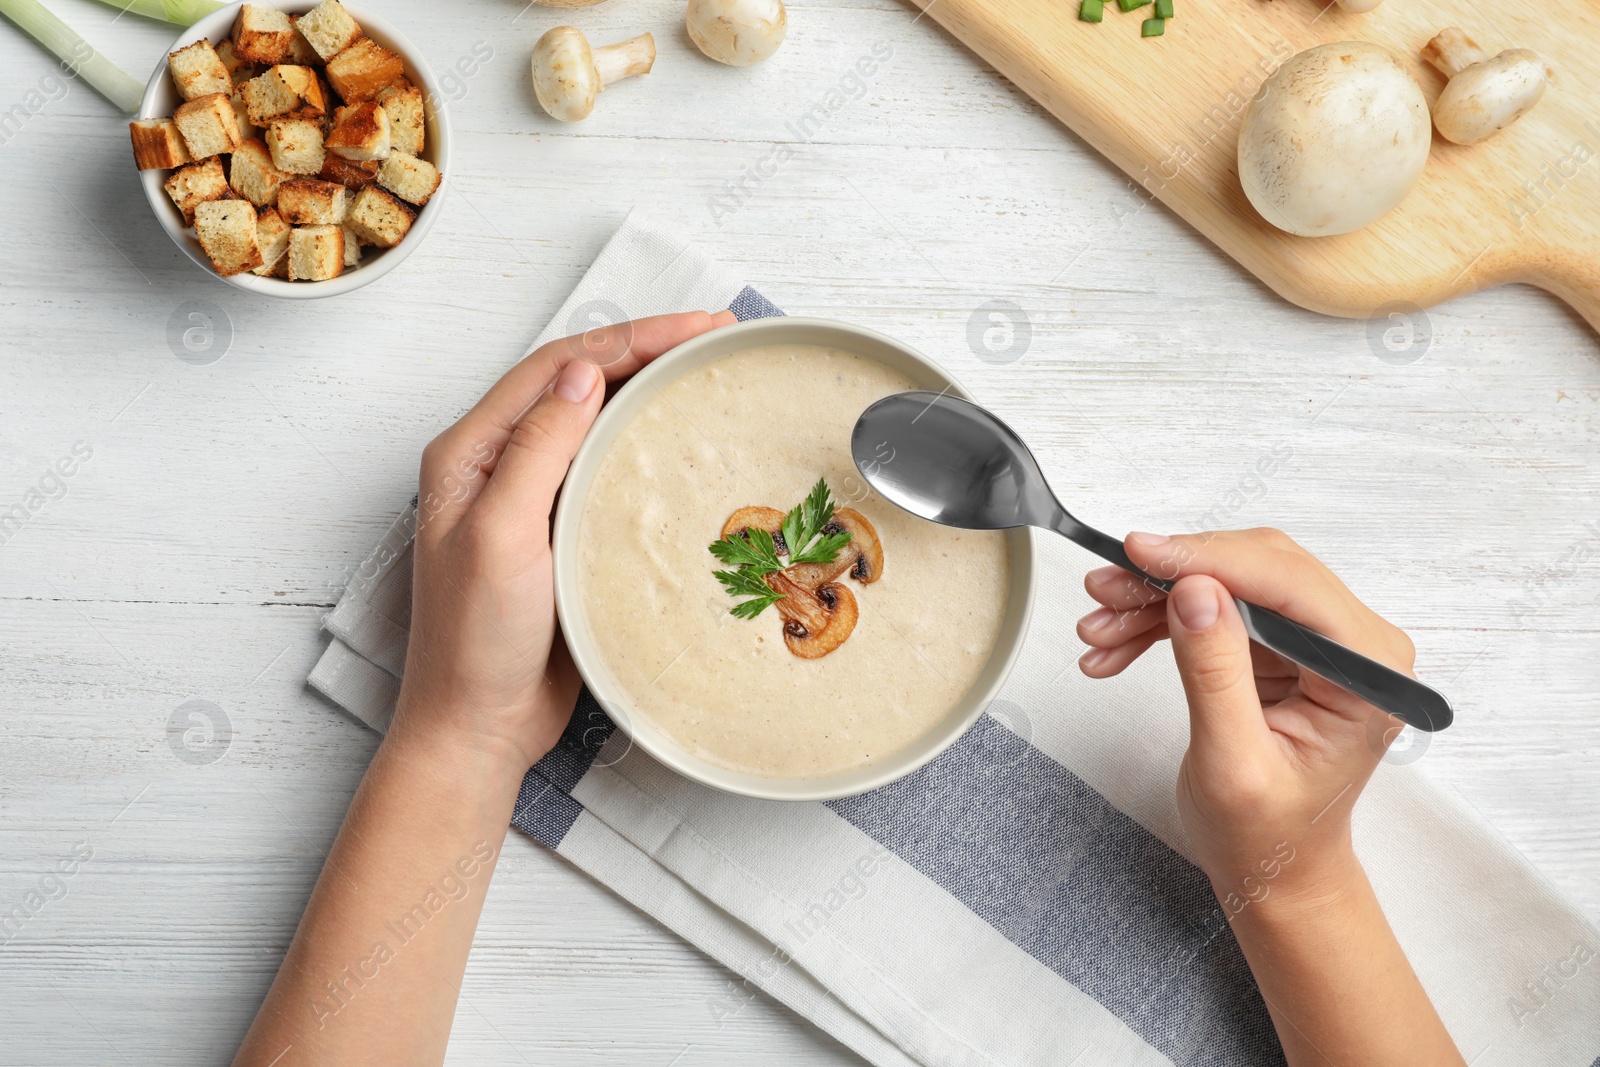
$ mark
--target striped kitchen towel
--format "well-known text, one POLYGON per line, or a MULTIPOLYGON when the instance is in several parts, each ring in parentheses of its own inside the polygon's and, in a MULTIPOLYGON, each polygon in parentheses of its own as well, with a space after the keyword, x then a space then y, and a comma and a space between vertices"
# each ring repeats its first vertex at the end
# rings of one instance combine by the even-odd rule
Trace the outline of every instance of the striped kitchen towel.
MULTIPOLYGON (((526 775, 513 823, 738 973, 723 995, 706 1004, 708 1026, 726 1025, 762 990, 810 1018, 873 1064, 1246 1067, 1284 1062, 1262 999, 1206 878, 1188 861, 1172 789, 1188 730, 1181 691, 1168 657, 1151 656, 1119 680, 1091 684, 1072 669, 1084 556, 1065 542, 1041 541, 1039 604, 1025 650, 1001 697, 956 745, 915 774, 866 795, 825 803, 785 804, 730 796, 687 782, 633 750, 586 692, 561 743, 526 775)), ((1467 805, 1397 758, 1381 766, 1356 811, 1357 844, 1397 934, 1472 1067, 1600 1067, 1600 934, 1467 805)), ((743 319, 783 313, 668 226, 634 213, 624 223, 536 344, 608 321, 691 308, 730 307, 743 319)), ((324 622, 334 637, 309 683, 376 730, 387 726, 403 668, 410 604, 412 511, 401 515, 324 622)))

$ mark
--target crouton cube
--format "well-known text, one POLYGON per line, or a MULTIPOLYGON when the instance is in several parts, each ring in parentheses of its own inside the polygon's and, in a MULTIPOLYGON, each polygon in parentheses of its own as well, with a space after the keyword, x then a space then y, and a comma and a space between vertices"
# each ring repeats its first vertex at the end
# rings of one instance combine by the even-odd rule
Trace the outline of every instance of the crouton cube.
POLYGON ((326 73, 331 86, 347 104, 368 101, 403 73, 403 62, 399 56, 383 48, 368 38, 361 38, 341 51, 326 63, 326 73))
POLYGON ((375 182, 378 165, 378 161, 358 161, 348 160, 341 156, 330 153, 326 155, 324 165, 317 176, 320 180, 339 183, 352 190, 358 190, 375 182))
POLYGON ((327 101, 320 82, 314 71, 307 67, 292 65, 276 65, 240 87, 252 123, 263 126, 277 118, 320 118, 327 111, 327 101))
POLYGON ((225 39, 214 48, 219 59, 227 70, 233 85, 237 86, 258 73, 258 69, 240 59, 231 39, 225 39))
POLYGON ((390 128, 387 113, 380 105, 371 101, 341 108, 336 114, 334 127, 325 139, 325 147, 330 152, 351 160, 365 161, 387 158, 391 149, 390 128))
POLYGON ((362 257, 359 235, 347 226, 344 226, 344 267, 349 268, 359 265, 362 257))
POLYGON ((324 0, 297 21, 299 30, 324 61, 331 59, 362 36, 362 29, 338 0, 324 0))
POLYGON ((280 187, 290 177, 274 165, 270 152, 261 140, 252 138, 244 141, 231 156, 229 171, 229 183, 233 191, 260 209, 276 203, 280 187))
POLYGON ((345 224, 356 233, 362 242, 388 248, 398 244, 408 232, 414 218, 414 212, 391 194, 375 186, 370 186, 358 192, 345 219, 345 224))
POLYGON ((253 269, 253 273, 262 276, 270 276, 284 263, 289 249, 292 228, 275 209, 269 208, 258 213, 256 221, 256 241, 263 262, 253 269))
POLYGON ((290 241, 288 275, 291 280, 321 281, 337 277, 344 268, 344 230, 337 224, 298 227, 292 231, 290 241))
POLYGON ((297 178, 285 182, 279 189, 277 209, 286 221, 293 225, 331 225, 340 223, 344 219, 349 203, 348 190, 340 184, 312 179, 297 178))
POLYGON ((312 175, 321 170, 325 159, 321 126, 315 121, 307 119, 291 119, 271 122, 265 140, 274 164, 279 170, 296 175, 312 175))
POLYGON ((288 62, 299 65, 319 65, 324 62, 300 31, 298 17, 290 14, 289 19, 295 31, 291 39, 291 44, 288 62))
POLYGON ((377 183, 401 199, 419 207, 427 203, 441 183, 441 174, 431 162, 403 153, 395 152, 381 163, 377 175, 377 183))
POLYGON ((178 107, 173 117, 190 155, 197 160, 234 150, 242 139, 238 120, 228 95, 220 92, 196 98, 178 107))
POLYGON ((199 205, 195 213, 196 233, 202 247, 218 273, 224 276, 235 275, 259 266, 262 261, 256 238, 257 217, 254 207, 246 201, 238 199, 207 201, 199 205))
POLYGON ((175 123, 169 118, 132 121, 128 126, 138 170, 175 168, 192 161, 175 123))
POLYGON ((235 53, 244 62, 264 66, 271 66, 286 61, 291 53, 294 29, 287 15, 276 8, 243 4, 232 31, 235 53))
POLYGON ((180 95, 185 101, 218 92, 230 93, 233 85, 229 71, 207 39, 202 39, 169 54, 169 71, 180 95))
POLYGON ((415 156, 421 156, 425 143, 425 108, 423 95, 420 89, 407 83, 403 88, 389 87, 379 93, 377 99, 388 116, 392 149, 415 156))
POLYGON ((203 203, 225 198, 229 195, 229 187, 219 158, 213 156, 201 162, 191 163, 175 171, 164 183, 164 188, 184 217, 185 225, 193 225, 196 208, 203 203))

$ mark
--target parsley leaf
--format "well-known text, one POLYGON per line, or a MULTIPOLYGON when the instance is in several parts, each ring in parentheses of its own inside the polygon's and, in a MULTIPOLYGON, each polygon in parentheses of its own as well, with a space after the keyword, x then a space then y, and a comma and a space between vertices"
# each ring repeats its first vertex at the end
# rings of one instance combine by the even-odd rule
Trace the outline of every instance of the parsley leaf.
MULTIPOLYGON (((773 534, 764 530, 752 528, 711 543, 708 549, 719 561, 735 569, 714 571, 714 575, 730 595, 750 597, 732 607, 731 613, 740 618, 753 619, 768 607, 785 597, 766 584, 765 576, 785 568, 773 534)), ((849 531, 822 532, 832 519, 835 509, 825 479, 820 478, 805 500, 786 514, 780 530, 790 563, 832 563, 851 538, 849 531)))

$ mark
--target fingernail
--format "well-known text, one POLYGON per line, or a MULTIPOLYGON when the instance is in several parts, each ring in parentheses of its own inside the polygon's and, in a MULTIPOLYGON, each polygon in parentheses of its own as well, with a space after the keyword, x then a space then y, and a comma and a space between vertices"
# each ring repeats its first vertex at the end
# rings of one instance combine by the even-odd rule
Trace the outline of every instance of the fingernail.
POLYGON ((1146 547, 1157 547, 1167 544, 1170 540, 1169 536, 1152 533, 1134 532, 1128 535, 1128 540, 1146 547))
POLYGON ((1221 610, 1215 588, 1211 584, 1186 582, 1179 584, 1172 595, 1179 622, 1189 631, 1205 630, 1217 622, 1221 610))
POLYGON ((1093 631, 1106 628, 1115 621, 1116 613, 1110 608, 1102 607, 1087 615, 1081 620, 1080 625, 1085 629, 1093 631))
POLYGON ((1090 583, 1096 585, 1102 585, 1128 573, 1123 568, 1115 566, 1108 566, 1093 570, 1088 573, 1087 578, 1090 583))
POLYGON ((554 392, 556 396, 571 403, 581 403, 592 392, 599 375, 598 370, 591 364, 581 359, 575 359, 562 370, 554 385, 554 392))
POLYGON ((1080 667, 1087 669, 1092 669, 1100 664, 1109 654, 1111 650, 1095 648, 1089 651, 1080 658, 1080 667))

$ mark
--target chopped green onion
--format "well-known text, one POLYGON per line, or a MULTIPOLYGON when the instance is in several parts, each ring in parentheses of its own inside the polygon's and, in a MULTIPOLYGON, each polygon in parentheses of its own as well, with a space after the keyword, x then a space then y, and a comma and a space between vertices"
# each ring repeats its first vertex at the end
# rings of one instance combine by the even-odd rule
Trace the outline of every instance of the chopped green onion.
POLYGON ((1163 35, 1165 19, 1159 18, 1150 18, 1143 21, 1141 25, 1141 37, 1154 37, 1163 35))
POLYGON ((1097 23, 1103 21, 1103 12, 1104 0, 1082 0, 1079 13, 1079 20, 1097 23))
POLYGON ((100 0, 110 6, 145 17, 185 26, 190 25, 224 6, 214 0, 100 0))
POLYGON ((1153 0, 1118 0, 1119 6, 1123 12, 1129 12, 1146 5, 1150 4, 1153 0))
POLYGON ((1173 17, 1173 13, 1174 7, 1173 0, 1155 0, 1154 11, 1154 17, 1165 20, 1173 17))
POLYGON ((35 0, 0 0, 0 12, 54 54, 71 75, 80 76, 115 106, 130 114, 137 114, 145 87, 103 56, 75 31, 35 0))

